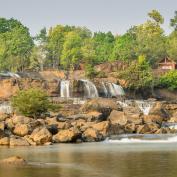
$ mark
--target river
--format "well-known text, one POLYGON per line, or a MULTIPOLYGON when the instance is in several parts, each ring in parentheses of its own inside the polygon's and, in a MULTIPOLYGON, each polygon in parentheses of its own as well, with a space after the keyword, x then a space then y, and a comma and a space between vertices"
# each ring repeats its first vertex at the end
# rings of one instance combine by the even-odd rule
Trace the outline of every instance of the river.
POLYGON ((49 146, 27 147, 13 147, 15 148, 0 147, 0 159, 6 158, 14 155, 18 155, 24 158, 31 163, 29 166, 12 168, 14 167, 0 168, 0 177, 177 177, 177 142, 157 142, 152 143, 146 142, 139 143, 135 142, 127 142, 122 143, 115 141, 106 141, 99 143, 68 144, 61 144, 49 146))

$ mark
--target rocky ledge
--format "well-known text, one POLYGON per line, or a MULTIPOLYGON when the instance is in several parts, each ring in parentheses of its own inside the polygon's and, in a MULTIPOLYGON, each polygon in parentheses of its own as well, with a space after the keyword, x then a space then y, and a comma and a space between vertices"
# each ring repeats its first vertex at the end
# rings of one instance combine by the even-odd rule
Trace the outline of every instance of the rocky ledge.
POLYGON ((124 106, 115 99, 107 99, 99 98, 97 99, 91 99, 82 105, 75 105, 65 103, 59 111, 59 113, 51 113, 47 114, 41 118, 36 119, 15 114, 15 113, 10 114, 0 113, 0 145, 12 146, 49 145, 55 143, 73 143, 90 142, 101 141, 110 136, 110 135, 127 134, 151 134, 176 133, 177 130, 166 125, 177 123, 177 103, 161 102, 155 101, 152 108, 150 110, 148 115, 145 116, 137 104, 124 106))

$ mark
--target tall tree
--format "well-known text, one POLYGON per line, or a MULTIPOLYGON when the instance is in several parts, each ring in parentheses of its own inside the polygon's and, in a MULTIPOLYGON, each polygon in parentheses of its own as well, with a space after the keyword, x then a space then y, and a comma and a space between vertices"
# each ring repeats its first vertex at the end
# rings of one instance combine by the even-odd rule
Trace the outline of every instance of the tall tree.
POLYGON ((177 31, 177 11, 175 11, 175 14, 174 19, 173 17, 170 21, 170 26, 174 28, 175 31, 177 31))

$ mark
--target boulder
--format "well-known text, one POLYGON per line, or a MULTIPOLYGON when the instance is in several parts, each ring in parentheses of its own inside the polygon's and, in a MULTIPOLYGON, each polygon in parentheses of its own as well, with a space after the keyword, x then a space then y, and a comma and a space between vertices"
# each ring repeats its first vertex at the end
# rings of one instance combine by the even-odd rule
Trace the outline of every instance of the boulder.
POLYGON ((124 112, 113 110, 108 118, 109 121, 110 119, 111 124, 115 124, 124 125, 127 123, 127 118, 125 114, 124 113, 124 112))
POLYGON ((13 129, 15 125, 14 124, 12 119, 11 118, 7 118, 5 121, 6 127, 9 129, 13 129))
POLYGON ((135 133, 136 131, 136 127, 135 123, 129 123, 125 125, 125 132, 128 133, 135 133))
POLYGON ((136 126, 136 132, 139 134, 152 134, 159 130, 159 126, 157 124, 153 123, 149 123, 149 124, 140 125, 136 126))
POLYGON ((163 118, 163 120, 168 120, 169 116, 170 117, 168 112, 166 110, 164 106, 163 102, 156 102, 155 104, 151 109, 149 113, 149 115, 157 115, 163 118))
POLYGON ((0 121, 5 121, 7 119, 5 118, 9 118, 9 114, 1 113, 0 114, 0 121))
POLYGON ((1 122, 0 123, 0 130, 4 131, 5 127, 5 122, 3 121, 1 122))
POLYGON ((177 117, 171 117, 168 121, 168 122, 173 123, 177 123, 177 117))
POLYGON ((31 118, 23 116, 19 116, 15 115, 12 117, 13 124, 28 124, 33 120, 31 118))
POLYGON ((13 132, 15 135, 22 136, 22 137, 28 134, 30 130, 28 125, 24 124, 16 124, 14 129, 13 132))
POLYGON ((99 98, 95 98, 97 99, 92 99, 87 101, 81 108, 81 111, 86 112, 96 111, 102 113, 103 115, 103 120, 107 118, 110 114, 112 110, 122 110, 122 108, 117 104, 115 100, 111 99, 99 98))
POLYGON ((10 157, 6 159, 4 159, 0 161, 0 165, 16 165, 14 166, 19 165, 26 165, 27 163, 27 161, 22 158, 18 156, 12 156, 14 157, 10 157))
POLYGON ((26 139, 21 137, 13 136, 14 137, 10 137, 10 146, 29 146, 30 145, 26 140, 26 139))
POLYGON ((154 123, 161 124, 163 120, 163 118, 158 115, 144 115, 143 118, 143 122, 146 123, 154 123))
POLYGON ((92 124, 92 128, 96 130, 105 137, 109 134, 110 122, 108 121, 104 121, 97 123, 93 125, 92 124))
POLYGON ((99 131, 93 128, 88 128, 82 135, 82 139, 87 142, 91 142, 100 141, 104 139, 102 134, 99 133, 99 131))
POLYGON ((0 141, 0 145, 4 145, 8 146, 10 144, 10 140, 9 137, 3 137, 5 138, 1 138, 0 141))
POLYGON ((34 129, 31 135, 30 136, 31 139, 35 142, 36 142, 37 145, 42 145, 46 143, 51 141, 52 139, 52 135, 47 128, 43 127, 39 127, 35 129, 34 129))
POLYGON ((141 115, 142 114, 131 114, 127 115, 126 113, 128 123, 133 123, 137 125, 141 125, 143 121, 141 115))
POLYGON ((71 128, 67 130, 60 130, 57 134, 53 136, 53 141, 56 143, 62 143, 75 142, 77 139, 78 138, 80 137, 80 131, 77 129, 71 128))

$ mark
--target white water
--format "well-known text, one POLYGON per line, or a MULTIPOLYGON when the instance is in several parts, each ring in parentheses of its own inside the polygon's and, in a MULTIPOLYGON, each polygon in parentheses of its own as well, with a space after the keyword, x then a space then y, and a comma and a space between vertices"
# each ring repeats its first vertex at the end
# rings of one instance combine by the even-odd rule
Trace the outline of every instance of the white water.
POLYGON ((125 95, 125 93, 122 87, 119 85, 112 83, 107 83, 108 85, 108 94, 109 92, 108 96, 109 95, 112 97, 121 96, 125 95))
POLYGON ((135 101, 136 103, 140 109, 143 113, 144 115, 148 115, 150 111, 154 104, 154 102, 152 101, 136 100, 135 101))
POLYGON ((64 98, 69 98, 70 96, 70 81, 68 80, 62 80, 60 84, 60 96, 64 98))
POLYGON ((86 92, 84 95, 84 97, 89 98, 95 98, 99 97, 99 96, 96 86, 95 86, 93 82, 92 84, 92 82, 88 80, 82 80, 84 79, 80 80, 83 82, 86 89, 87 94, 86 92))
POLYGON ((162 125, 162 127, 168 127, 168 128, 177 130, 177 123, 167 122, 163 122, 162 125))
POLYGON ((148 139, 144 138, 146 139, 130 138, 127 137, 116 140, 114 139, 107 139, 103 142, 108 143, 177 143, 177 134, 176 136, 172 136, 165 139, 161 138, 157 139, 149 139, 147 138, 148 139))
POLYGON ((11 105, 10 104, 5 102, 6 103, 1 103, 0 106, 0 113, 11 114, 13 112, 12 109, 11 105))
POLYGON ((0 73, 1 76, 9 77, 16 78, 20 78, 20 76, 18 74, 10 72, 5 72, 7 73, 0 73))
POLYGON ((102 82, 102 83, 104 94, 105 97, 108 97, 109 93, 108 95, 108 91, 104 82, 102 82))

